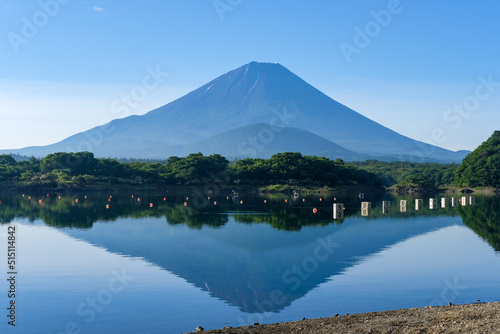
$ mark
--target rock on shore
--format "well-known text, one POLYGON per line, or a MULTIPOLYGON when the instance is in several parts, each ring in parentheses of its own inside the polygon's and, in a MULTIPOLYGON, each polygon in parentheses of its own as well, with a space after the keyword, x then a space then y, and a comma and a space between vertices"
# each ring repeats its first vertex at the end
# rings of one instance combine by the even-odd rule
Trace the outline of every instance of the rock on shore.
POLYGON ((237 334, 250 333, 276 334, 281 333, 401 333, 500 333, 500 302, 494 303, 483 303, 464 305, 456 305, 407 309, 340 316, 335 316, 330 318, 310 319, 292 322, 263 325, 257 325, 235 328, 228 327, 218 330, 203 331, 203 333, 237 334))

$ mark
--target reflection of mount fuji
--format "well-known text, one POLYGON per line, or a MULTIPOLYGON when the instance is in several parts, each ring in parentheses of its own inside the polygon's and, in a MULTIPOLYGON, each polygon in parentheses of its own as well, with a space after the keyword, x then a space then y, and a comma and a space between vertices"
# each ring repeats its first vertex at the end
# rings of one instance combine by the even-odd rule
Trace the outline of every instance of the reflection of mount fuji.
POLYGON ((368 220, 362 219, 346 219, 342 225, 331 224, 325 227, 304 228, 301 232, 286 232, 275 230, 268 225, 260 224, 245 225, 237 223, 230 217, 228 223, 222 228, 205 227, 200 230, 192 230, 183 225, 170 226, 162 219, 122 219, 114 223, 96 223, 90 230, 64 230, 67 234, 106 249, 111 252, 133 257, 140 257, 182 278, 216 298, 223 300, 249 313, 260 312, 259 305, 263 305, 266 311, 278 311, 287 307, 295 300, 300 299, 317 286, 335 277, 364 258, 404 240, 462 222, 457 217, 429 217, 403 220, 395 219, 368 220), (273 295, 275 303, 268 303, 273 295))

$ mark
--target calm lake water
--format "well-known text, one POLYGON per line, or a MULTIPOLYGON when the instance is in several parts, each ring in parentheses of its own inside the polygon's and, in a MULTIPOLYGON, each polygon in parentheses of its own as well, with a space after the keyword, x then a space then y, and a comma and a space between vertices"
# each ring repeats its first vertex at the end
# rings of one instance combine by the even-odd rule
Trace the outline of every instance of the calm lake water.
POLYGON ((475 205, 462 206, 461 201, 454 207, 441 208, 439 195, 437 209, 429 209, 429 196, 423 196, 423 209, 415 211, 415 198, 389 196, 360 198, 340 195, 323 198, 316 196, 261 196, 251 195, 203 197, 191 194, 161 194, 92 194, 71 196, 20 194, 0 195, 0 307, 0 333, 177 333, 193 331, 199 324, 206 329, 296 320, 371 311, 451 304, 500 301, 500 197, 475 197, 475 205), (15 267, 8 268, 8 236, 15 237, 15 267), (333 201, 345 204, 345 218, 333 220, 333 201), (368 216, 361 216, 361 201, 368 201, 373 204, 368 216), (8 325, 11 301, 15 302, 15 327, 8 325), (389 213, 383 213, 382 201, 391 201, 389 213), (400 211, 400 200, 408 200, 406 213, 400 211), (14 287, 15 298, 8 296, 14 287))

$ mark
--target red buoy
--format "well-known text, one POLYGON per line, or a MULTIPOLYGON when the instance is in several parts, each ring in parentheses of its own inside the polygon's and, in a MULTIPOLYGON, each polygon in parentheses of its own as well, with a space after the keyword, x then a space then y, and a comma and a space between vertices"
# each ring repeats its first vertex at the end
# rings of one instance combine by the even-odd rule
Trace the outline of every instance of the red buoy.
POLYGON ((314 208, 313 210, 313 214, 314 212, 315 214, 318 212, 317 208, 314 208))

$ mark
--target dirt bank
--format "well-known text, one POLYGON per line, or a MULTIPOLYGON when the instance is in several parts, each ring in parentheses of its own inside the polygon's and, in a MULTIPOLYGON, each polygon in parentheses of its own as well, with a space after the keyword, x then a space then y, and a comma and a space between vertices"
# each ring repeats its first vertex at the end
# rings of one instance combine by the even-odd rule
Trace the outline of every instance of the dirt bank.
POLYGON ((484 303, 421 308, 339 316, 329 318, 311 319, 293 322, 264 325, 258 325, 236 328, 229 328, 200 332, 204 333, 222 333, 226 334, 255 333, 273 334, 282 333, 500 333, 500 303, 484 303))

